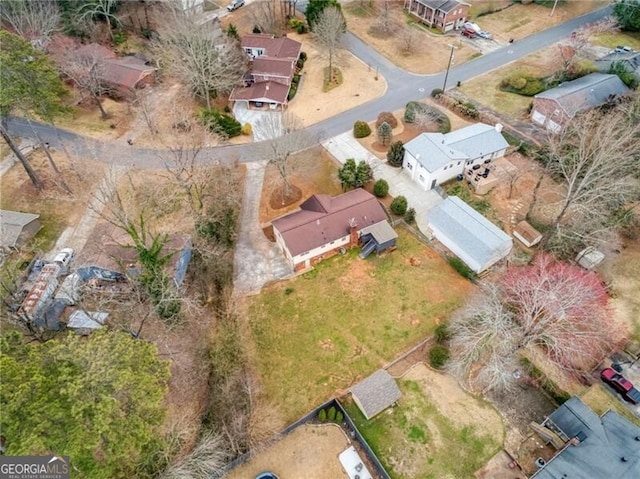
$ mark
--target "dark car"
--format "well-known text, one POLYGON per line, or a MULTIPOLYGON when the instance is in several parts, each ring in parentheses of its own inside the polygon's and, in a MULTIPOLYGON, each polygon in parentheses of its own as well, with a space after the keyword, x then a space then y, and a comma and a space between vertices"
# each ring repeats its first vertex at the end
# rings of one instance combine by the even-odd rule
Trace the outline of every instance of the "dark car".
POLYGON ((278 479, 278 476, 274 473, 269 471, 265 471, 258 474, 255 478, 256 479, 278 479))
POLYGON ((623 376, 611 368, 606 368, 601 371, 601 379, 622 395, 624 399, 634 404, 640 403, 640 391, 637 390, 632 383, 623 376))

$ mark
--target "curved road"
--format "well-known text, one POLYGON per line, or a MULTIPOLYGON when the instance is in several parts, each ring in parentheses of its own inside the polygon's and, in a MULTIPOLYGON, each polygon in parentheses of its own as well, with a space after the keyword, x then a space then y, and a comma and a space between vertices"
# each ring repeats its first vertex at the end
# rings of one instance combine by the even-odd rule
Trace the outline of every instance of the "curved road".
MULTIPOLYGON (((322 141, 351 129, 355 121, 375 118, 380 111, 391 111, 401 108, 408 102, 426 97, 434 89, 443 86, 444 72, 433 75, 418 75, 405 72, 394 65, 349 32, 346 36, 346 48, 367 64, 378 67, 379 73, 387 80, 388 88, 384 95, 376 99, 309 127, 308 131, 322 141)), ((596 21, 612 13, 611 7, 606 7, 583 16, 575 18, 452 68, 449 74, 448 85, 455 85, 458 81, 463 82, 519 59, 569 36, 571 32, 584 24, 596 21)), ((157 151, 109 142, 102 142, 80 136, 68 131, 57 129, 48 125, 33 123, 42 140, 59 147, 64 139, 65 145, 72 144, 76 154, 109 163, 146 168, 155 168, 164 165, 157 151)), ((239 161, 244 162, 258 161, 261 157, 255 144, 246 144, 205 148, 200 155, 202 163, 239 161)), ((32 128, 25 120, 14 118, 9 121, 9 129, 12 134, 25 137, 33 136, 32 128)))

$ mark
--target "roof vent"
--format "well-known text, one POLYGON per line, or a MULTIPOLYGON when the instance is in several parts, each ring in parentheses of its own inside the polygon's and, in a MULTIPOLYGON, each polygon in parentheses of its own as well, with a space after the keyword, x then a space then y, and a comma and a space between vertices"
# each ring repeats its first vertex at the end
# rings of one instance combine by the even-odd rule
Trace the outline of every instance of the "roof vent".
POLYGON ((629 460, 624 456, 623 456, 619 459, 623 462, 627 462, 629 460))
POLYGON ((539 469, 543 468, 546 464, 546 462, 543 458, 539 457, 535 460, 535 464, 538 469, 539 469))
POLYGON ((320 221, 318 218, 316 221, 316 225, 320 226, 318 225, 320 225, 320 221))
POLYGON ((640 434, 639 436, 635 436, 635 438, 633 438, 637 441, 640 441, 640 434))
POLYGON ((499 123, 498 122, 495 126, 495 130, 500 133, 503 129, 503 125, 499 123))

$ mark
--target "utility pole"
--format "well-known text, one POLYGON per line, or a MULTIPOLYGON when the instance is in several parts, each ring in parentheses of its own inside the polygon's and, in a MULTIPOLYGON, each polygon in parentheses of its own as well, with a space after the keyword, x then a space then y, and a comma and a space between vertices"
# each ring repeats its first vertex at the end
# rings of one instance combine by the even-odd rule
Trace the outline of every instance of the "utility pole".
POLYGON ((550 14, 550 17, 552 17, 555 11, 558 1, 559 0, 555 0, 554 3, 552 10, 550 14))
POLYGON ((449 73, 449 72, 453 58, 454 50, 456 48, 454 45, 450 45, 451 49, 450 55, 447 68, 446 71, 442 89, 444 93, 446 89, 446 85, 449 73))

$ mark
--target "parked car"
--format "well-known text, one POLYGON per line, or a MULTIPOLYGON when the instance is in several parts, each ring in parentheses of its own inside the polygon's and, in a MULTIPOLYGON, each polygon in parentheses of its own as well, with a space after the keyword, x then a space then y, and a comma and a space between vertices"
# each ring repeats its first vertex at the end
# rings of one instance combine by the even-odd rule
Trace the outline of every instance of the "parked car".
POLYGON ((482 31, 477 32, 477 35, 482 38, 487 39, 492 39, 492 35, 488 32, 484 31, 480 30, 482 31))
POLYGON ((232 0, 230 4, 227 6, 227 10, 231 12, 241 7, 245 4, 245 0, 232 0))
POLYGON ((267 471, 266 471, 258 474, 255 478, 256 479, 278 479, 278 477, 275 473, 267 471))
POLYGON ((627 46, 617 46, 614 51, 617 53, 619 53, 632 52, 633 50, 631 47, 627 46))
POLYGON ((637 390, 632 383, 623 376, 611 368, 606 368, 602 370, 600 375, 602 380, 623 396, 624 399, 633 404, 640 404, 640 391, 637 390))
POLYGON ((465 36, 469 38, 474 38, 477 36, 477 32, 475 30, 464 28, 461 32, 462 35, 465 36))
POLYGON ((73 261, 75 254, 74 250, 71 248, 63 248, 58 252, 54 258, 54 262, 60 264, 63 270, 68 268, 69 264, 73 261))

